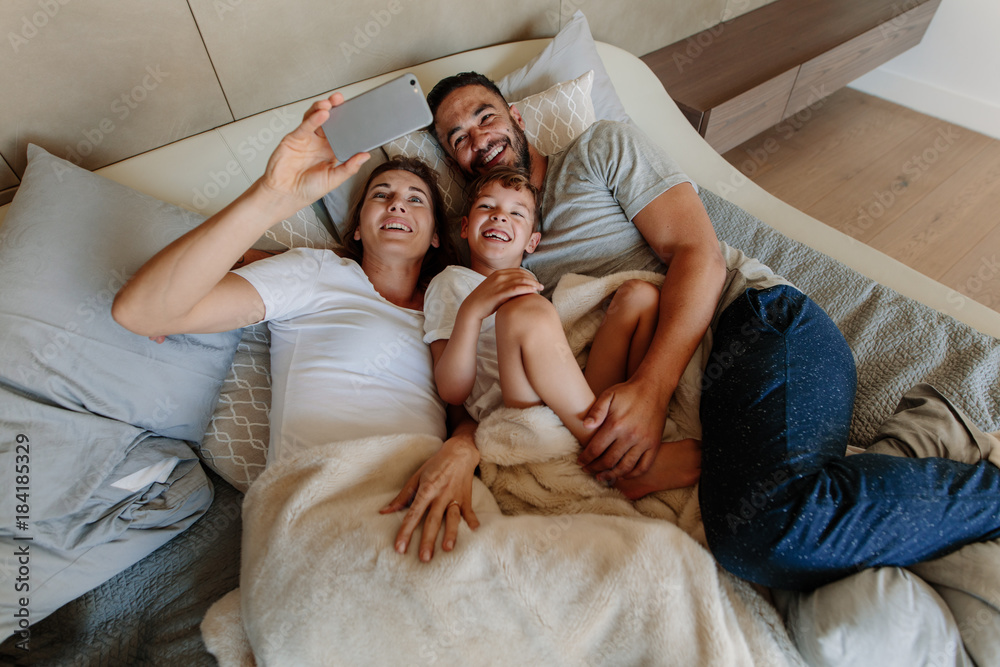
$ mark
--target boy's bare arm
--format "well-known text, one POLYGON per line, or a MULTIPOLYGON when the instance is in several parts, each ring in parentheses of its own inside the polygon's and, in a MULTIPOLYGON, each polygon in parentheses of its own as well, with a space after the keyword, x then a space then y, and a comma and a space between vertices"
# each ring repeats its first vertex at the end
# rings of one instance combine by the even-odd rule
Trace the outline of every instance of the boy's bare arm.
POLYGON ((529 272, 519 268, 494 272, 472 291, 459 308, 451 337, 431 343, 431 350, 434 362, 435 379, 440 397, 451 405, 460 405, 469 397, 475 384, 477 365, 477 348, 483 320, 493 314, 500 305, 515 296, 540 291, 542 287, 529 272))

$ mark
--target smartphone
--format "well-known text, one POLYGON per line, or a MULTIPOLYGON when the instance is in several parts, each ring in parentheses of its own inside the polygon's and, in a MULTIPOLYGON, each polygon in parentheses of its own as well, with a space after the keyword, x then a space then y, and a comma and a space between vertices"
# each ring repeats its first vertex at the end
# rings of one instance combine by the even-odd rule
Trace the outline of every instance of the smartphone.
POLYGON ((333 108, 329 119, 321 126, 338 160, 342 162, 359 152, 368 152, 408 133, 428 126, 434 120, 418 81, 414 75, 408 73, 375 88, 358 95, 333 108))

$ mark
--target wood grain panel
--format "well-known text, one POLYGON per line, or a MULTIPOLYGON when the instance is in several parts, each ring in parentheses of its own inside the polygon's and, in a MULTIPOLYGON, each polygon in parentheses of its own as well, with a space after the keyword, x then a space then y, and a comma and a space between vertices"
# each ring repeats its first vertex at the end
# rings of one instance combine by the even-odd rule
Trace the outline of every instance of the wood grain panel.
POLYGON ((932 0, 885 22, 857 37, 801 65, 798 79, 788 101, 784 116, 790 116, 821 98, 826 96, 876 67, 911 48, 920 42, 941 0, 932 0))
POLYGON ((998 225, 996 211, 1000 209, 1000 144, 994 144, 976 155, 941 185, 908 212, 871 238, 869 244, 888 253, 907 264, 938 280, 960 260, 998 225))
MULTIPOLYGON (((842 89, 822 103, 783 121, 767 134, 777 139, 765 162, 771 169, 762 169, 753 178, 761 187, 801 210, 807 211, 818 201, 855 176, 878 156, 890 153, 907 137, 919 131, 931 121, 929 117, 906 110, 886 101, 849 89, 842 89)), ((759 137, 744 144, 743 155, 761 155, 759 137)))
MULTIPOLYGON (((877 156, 852 177, 839 183, 825 196, 807 209, 807 213, 865 243, 899 218, 907 217, 922 207, 924 198, 946 183, 955 172, 995 140, 967 129, 936 120, 928 123, 906 138, 894 149, 877 156)), ((908 109, 900 113, 917 114, 908 109)))
POLYGON ((792 69, 754 88, 711 110, 703 124, 703 135, 710 145, 721 153, 726 151, 742 142, 748 136, 754 136, 774 125, 782 119, 787 100, 796 80, 797 69, 792 69))
POLYGON ((898 0, 779 0, 642 57, 645 62, 658 76, 671 96, 694 108, 706 111, 829 51, 877 26, 901 17, 901 5, 909 7, 939 0, 913 0, 903 3, 898 0))
POLYGON ((6 160, 0 157, 0 190, 16 187, 18 186, 20 181, 17 176, 11 168, 6 160))
POLYGON ((995 310, 1000 311, 1000 221, 997 226, 968 252, 960 258, 958 262, 941 277, 941 281, 958 292, 995 310))
POLYGON ((790 118, 723 155, 726 160, 770 193, 955 289, 953 303, 970 298, 1000 311, 1000 189, 1000 141, 966 130, 858 91, 844 87, 815 107, 792 132, 790 118), (858 208, 877 213, 869 227, 858 223, 858 208))

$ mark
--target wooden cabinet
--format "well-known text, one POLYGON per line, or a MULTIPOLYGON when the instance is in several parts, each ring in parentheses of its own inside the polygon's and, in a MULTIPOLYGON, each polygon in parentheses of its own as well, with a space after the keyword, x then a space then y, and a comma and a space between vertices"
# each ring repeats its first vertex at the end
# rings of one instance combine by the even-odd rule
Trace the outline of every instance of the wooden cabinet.
POLYGON ((642 57, 693 125, 720 154, 807 107, 920 42, 941 0, 855 0, 780 0, 642 57))

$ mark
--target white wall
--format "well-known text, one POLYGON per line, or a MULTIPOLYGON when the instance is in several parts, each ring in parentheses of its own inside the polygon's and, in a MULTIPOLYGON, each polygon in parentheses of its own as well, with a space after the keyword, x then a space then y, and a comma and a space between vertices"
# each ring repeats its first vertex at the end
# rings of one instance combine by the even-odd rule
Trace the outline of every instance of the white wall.
POLYGON ((996 0, 943 0, 920 44, 852 83, 851 87, 996 138, 1000 139, 1000 3, 996 0))

